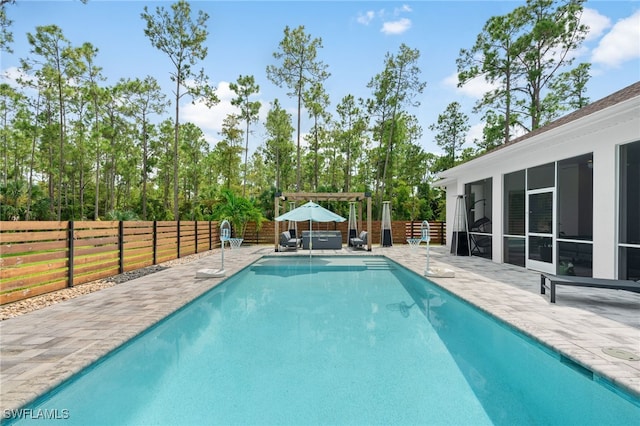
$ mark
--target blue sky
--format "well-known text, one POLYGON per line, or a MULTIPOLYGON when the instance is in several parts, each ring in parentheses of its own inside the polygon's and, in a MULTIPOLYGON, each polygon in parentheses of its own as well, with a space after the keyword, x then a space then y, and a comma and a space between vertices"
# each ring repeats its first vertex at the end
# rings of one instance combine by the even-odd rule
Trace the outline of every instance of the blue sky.
MULTIPOLYGON (((429 152, 441 153, 428 128, 452 101, 458 101, 469 116, 472 128, 468 139, 481 136, 480 116, 471 112, 472 105, 486 87, 481 81, 460 89, 455 86, 456 59, 461 48, 470 48, 490 16, 506 14, 524 1, 230 1, 192 1, 192 10, 205 10, 209 15, 208 57, 200 63, 217 89, 221 103, 213 109, 183 101, 181 120, 194 122, 204 130, 211 145, 216 143, 224 116, 236 110, 229 104, 234 95, 228 88, 228 83, 236 81, 239 75, 254 75, 262 91, 255 99, 263 103, 260 124, 254 126, 250 141, 251 152, 266 138, 262 126, 271 101, 276 98, 296 117, 296 102, 287 96, 288 89, 277 87, 266 78, 265 66, 276 63, 272 55, 278 48, 285 26, 293 28, 304 25, 307 33, 324 43, 317 57, 326 64, 331 75, 325 84, 333 109, 346 94, 366 98, 372 95, 366 84, 383 69, 385 53, 396 54, 401 43, 421 52, 419 66, 427 86, 420 98, 421 106, 410 111, 418 117, 424 132, 421 144, 429 152)), ((169 77, 172 67, 168 58, 153 47, 144 35, 144 21, 139 17, 145 5, 153 12, 157 6, 171 7, 171 1, 142 1, 91 0, 86 4, 76 1, 42 1, 18 0, 16 4, 6 6, 9 19, 13 20, 14 54, 1 53, 0 74, 5 82, 17 77, 19 60, 30 56, 26 33, 35 33, 36 26, 56 24, 74 46, 89 42, 99 49, 96 62, 102 69, 109 85, 121 78, 155 76, 169 98, 173 87, 169 77)), ((591 30, 575 62, 593 62, 587 95, 594 101, 640 80, 640 2, 600 0, 586 2, 583 21, 591 30)), ((310 129, 304 113, 302 133, 310 129)))

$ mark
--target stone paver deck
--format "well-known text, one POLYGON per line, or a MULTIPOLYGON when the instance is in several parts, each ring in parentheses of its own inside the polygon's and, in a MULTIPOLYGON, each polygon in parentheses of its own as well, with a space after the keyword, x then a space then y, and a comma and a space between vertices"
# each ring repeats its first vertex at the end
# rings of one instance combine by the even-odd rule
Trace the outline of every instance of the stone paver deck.
MULTIPOLYGON (((215 254, 200 259, 17 317, 0 322, 0 410, 17 409, 59 384, 123 343, 220 283, 224 278, 195 279, 195 274, 198 269, 219 267, 220 258, 215 254)), ((430 264, 435 267, 445 267, 455 271, 455 278, 430 278, 437 284, 491 314, 511 324, 533 338, 545 343, 567 357, 624 388, 640 399, 640 361, 627 361, 605 354, 602 349, 614 347, 640 355, 640 295, 613 290, 559 287, 556 304, 549 304, 549 295, 539 295, 539 274, 522 268, 498 264, 484 259, 450 256, 443 247, 431 247, 430 264)), ((422 275, 426 265, 426 246, 411 248, 407 245, 383 248, 374 247, 372 252, 346 249, 314 251, 314 255, 383 255, 422 275)), ((265 255, 306 255, 308 251, 274 253, 273 246, 244 246, 239 249, 225 252, 226 278, 265 255)))

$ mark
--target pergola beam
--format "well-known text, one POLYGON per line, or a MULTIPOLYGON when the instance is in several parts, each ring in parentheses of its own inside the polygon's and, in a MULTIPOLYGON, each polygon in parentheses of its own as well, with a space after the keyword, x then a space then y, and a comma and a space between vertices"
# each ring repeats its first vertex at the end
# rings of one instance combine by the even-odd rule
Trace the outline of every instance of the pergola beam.
POLYGON ((289 201, 298 201, 302 200, 311 201, 361 201, 367 198, 366 193, 358 193, 354 192, 346 193, 319 193, 297 192, 293 193, 289 192, 280 193, 280 198, 289 201))

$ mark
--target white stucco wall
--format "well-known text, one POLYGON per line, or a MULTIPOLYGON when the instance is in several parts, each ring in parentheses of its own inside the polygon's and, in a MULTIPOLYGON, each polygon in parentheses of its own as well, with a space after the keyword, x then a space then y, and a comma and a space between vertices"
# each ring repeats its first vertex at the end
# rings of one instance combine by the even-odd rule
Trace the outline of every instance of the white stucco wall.
POLYGON ((618 210, 617 185, 618 172, 617 153, 620 145, 640 140, 640 97, 635 97, 511 145, 497 150, 442 173, 441 185, 447 190, 447 243, 451 243, 456 196, 464 193, 465 184, 492 177, 493 201, 493 261, 501 263, 503 256, 502 244, 503 214, 503 175, 512 172, 593 152, 593 199, 593 277, 614 278, 617 274, 617 255, 616 251, 618 210))

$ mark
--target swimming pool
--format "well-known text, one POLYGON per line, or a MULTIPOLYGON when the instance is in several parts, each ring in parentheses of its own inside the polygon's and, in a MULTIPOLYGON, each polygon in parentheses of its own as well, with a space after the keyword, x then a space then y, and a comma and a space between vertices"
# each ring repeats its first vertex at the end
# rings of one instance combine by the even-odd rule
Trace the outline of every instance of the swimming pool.
POLYGON ((585 371, 563 362, 557 354, 541 348, 413 273, 383 257, 268 257, 260 260, 28 407, 35 413, 69 415, 64 424, 478 424, 631 424, 640 418, 640 408, 623 395, 612 390, 585 371))

